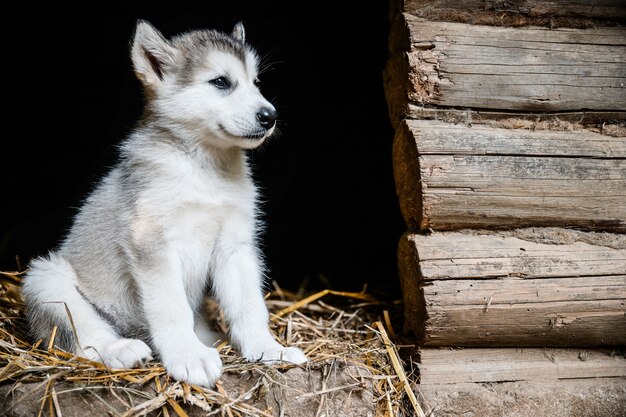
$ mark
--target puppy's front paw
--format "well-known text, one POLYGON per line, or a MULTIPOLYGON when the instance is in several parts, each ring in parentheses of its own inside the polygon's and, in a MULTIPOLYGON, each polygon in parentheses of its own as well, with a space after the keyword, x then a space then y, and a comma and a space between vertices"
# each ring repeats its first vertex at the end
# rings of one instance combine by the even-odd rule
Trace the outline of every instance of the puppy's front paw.
POLYGON ((287 347, 282 350, 280 354, 280 359, 286 362, 289 362, 295 364, 301 364, 305 363, 309 360, 301 349, 293 347, 287 347))
POLYGON ((245 356, 248 361, 258 361, 271 364, 285 362, 296 364, 302 364, 307 362, 308 360, 305 354, 300 349, 293 347, 288 347, 286 348, 277 343, 260 351, 259 351, 246 354, 245 356))
POLYGON ((161 355, 163 363, 169 375, 177 380, 207 387, 212 387, 215 381, 221 374, 222 362, 216 349, 207 347, 198 341, 190 345, 181 345, 180 350, 161 355))
POLYGON ((91 345, 84 349, 85 356, 91 360, 103 363, 110 368, 133 368, 142 366, 143 362, 152 359, 150 347, 140 340, 136 339, 118 339, 111 343, 103 344, 99 346, 91 345))

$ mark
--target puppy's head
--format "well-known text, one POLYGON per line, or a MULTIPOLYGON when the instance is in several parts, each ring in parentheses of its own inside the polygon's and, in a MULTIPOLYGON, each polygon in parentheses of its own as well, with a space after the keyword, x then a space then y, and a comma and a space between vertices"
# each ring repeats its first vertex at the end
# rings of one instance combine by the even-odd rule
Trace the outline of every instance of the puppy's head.
POLYGON ((177 130, 181 135, 222 147, 255 148, 274 132, 277 115, 275 107, 263 97, 258 88, 258 59, 256 53, 245 41, 245 31, 242 23, 237 23, 230 34, 212 30, 198 30, 185 33, 168 40, 156 28, 144 21, 138 21, 131 49, 131 55, 136 75, 143 85, 151 112, 171 128, 177 130))

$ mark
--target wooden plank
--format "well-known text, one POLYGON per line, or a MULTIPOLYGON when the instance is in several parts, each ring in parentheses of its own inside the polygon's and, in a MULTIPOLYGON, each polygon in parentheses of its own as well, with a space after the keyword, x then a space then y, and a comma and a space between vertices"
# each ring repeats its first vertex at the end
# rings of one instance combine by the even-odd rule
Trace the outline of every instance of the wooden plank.
POLYGON ((602 27, 586 29, 551 29, 535 27, 510 28, 427 21, 404 13, 405 32, 390 36, 390 48, 409 48, 398 52, 389 60, 385 70, 385 88, 389 93, 387 99, 393 121, 405 111, 409 103, 432 106, 535 112, 602 111, 623 111, 626 107, 626 27, 602 27), (406 36, 409 40, 403 46, 400 40, 406 36))
POLYGON ((610 377, 626 377, 626 359, 612 350, 592 349, 573 349, 493 348, 451 349, 421 348, 419 352, 418 368, 420 372, 420 385, 483 382, 526 381, 610 377))
MULTIPOLYGON (((407 234, 401 238, 398 250, 398 262, 405 307, 405 330, 414 333, 422 346, 594 346, 626 344, 626 316, 623 311, 626 301, 626 236, 603 233, 578 233, 579 240, 562 244, 550 244, 533 241, 533 233, 523 235, 524 240, 511 234, 517 232, 474 234, 455 232, 435 233, 431 235, 407 234)), ((561 235, 572 237, 572 232, 563 230, 561 235)), ((535 228, 537 236, 542 236, 539 228, 535 228)))
POLYGON ((625 139, 603 135, 588 131, 545 131, 495 128, 475 124, 471 127, 432 120, 406 120, 397 130, 393 145, 394 176, 402 214, 410 228, 445 230, 472 228, 543 226, 575 226, 608 231, 626 232, 626 143, 625 139))

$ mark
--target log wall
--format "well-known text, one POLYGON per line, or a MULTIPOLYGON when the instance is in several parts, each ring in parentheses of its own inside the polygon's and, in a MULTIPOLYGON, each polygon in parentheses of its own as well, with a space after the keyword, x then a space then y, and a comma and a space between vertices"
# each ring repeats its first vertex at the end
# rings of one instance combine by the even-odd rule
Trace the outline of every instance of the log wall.
MULTIPOLYGON (((496 348, 504 348, 497 356, 515 363, 515 347, 593 347, 626 344, 626 154, 626 3, 615 0, 527 0, 522 2, 429 0, 392 1, 390 13, 389 56, 383 75, 390 119, 394 128, 393 163, 396 188, 407 230, 398 247, 398 263, 405 309, 405 331, 414 333, 420 347, 481 347, 477 354, 496 348)), ((458 357, 447 351, 424 350, 419 367, 425 378, 441 383, 463 374, 445 366, 458 357)), ((530 371, 520 368, 511 373, 493 373, 488 351, 481 381, 516 380, 521 376, 540 377, 547 368, 538 360, 530 371)), ((603 362, 585 369, 572 360, 573 374, 563 373, 563 377, 610 376, 611 365, 603 362)), ((483 366, 474 358, 467 363, 464 382, 470 381, 474 370, 483 366)))

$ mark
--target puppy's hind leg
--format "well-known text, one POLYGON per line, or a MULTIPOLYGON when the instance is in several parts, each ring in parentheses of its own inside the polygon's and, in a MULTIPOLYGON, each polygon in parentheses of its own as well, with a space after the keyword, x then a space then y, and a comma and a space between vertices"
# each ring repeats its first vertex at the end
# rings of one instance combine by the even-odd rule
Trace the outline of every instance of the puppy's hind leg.
POLYGON ((101 362, 112 368, 128 368, 141 365, 143 361, 151 359, 151 349, 141 340, 121 338, 112 327, 79 292, 76 274, 70 263, 60 255, 52 254, 47 258, 40 258, 33 261, 23 282, 22 292, 27 305, 26 309, 32 337, 36 339, 40 338, 47 342, 54 326, 58 328, 57 344, 62 348, 95 361, 101 362))

